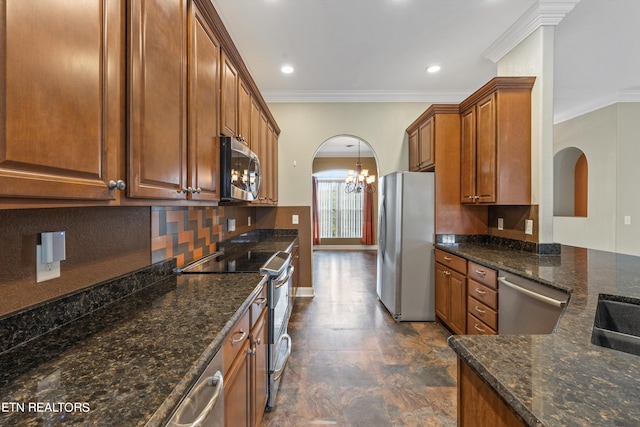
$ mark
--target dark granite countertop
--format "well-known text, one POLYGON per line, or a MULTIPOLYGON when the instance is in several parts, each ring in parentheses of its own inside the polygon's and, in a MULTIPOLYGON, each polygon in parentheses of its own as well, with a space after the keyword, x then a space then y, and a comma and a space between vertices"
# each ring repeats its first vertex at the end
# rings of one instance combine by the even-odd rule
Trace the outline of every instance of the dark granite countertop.
POLYGON ((598 295, 604 293, 640 298, 640 257, 567 246, 562 246, 561 255, 539 255, 495 247, 464 244, 436 244, 437 248, 462 256, 486 266, 511 272, 569 292, 570 300, 554 334, 544 335, 451 336, 448 343, 463 360, 468 363, 530 426, 635 426, 640 425, 640 357, 618 351, 600 347, 590 343, 598 295))
MULTIPOLYGON (((266 278, 258 273, 172 275, 122 299, 0 354, 0 426, 51 426, 65 423, 70 425, 131 426, 162 426, 219 349, 226 335, 264 285, 266 278), (40 408, 29 404, 48 403, 50 407, 40 408), (67 412, 71 404, 76 404, 74 410, 67 412)), ((287 250, 296 236, 275 237, 252 242, 265 250, 287 250)))

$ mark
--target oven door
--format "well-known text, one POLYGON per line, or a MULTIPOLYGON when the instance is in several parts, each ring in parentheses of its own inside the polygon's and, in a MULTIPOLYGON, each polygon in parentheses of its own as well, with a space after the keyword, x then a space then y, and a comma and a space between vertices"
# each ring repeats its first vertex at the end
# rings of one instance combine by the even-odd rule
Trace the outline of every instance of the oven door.
POLYGON ((286 332, 286 327, 290 318, 291 308, 289 295, 292 276, 294 269, 293 265, 289 265, 281 275, 273 280, 272 287, 273 291, 270 296, 269 306, 272 310, 271 317, 272 327, 269 332, 271 334, 270 339, 270 344, 276 344, 280 336, 286 332))

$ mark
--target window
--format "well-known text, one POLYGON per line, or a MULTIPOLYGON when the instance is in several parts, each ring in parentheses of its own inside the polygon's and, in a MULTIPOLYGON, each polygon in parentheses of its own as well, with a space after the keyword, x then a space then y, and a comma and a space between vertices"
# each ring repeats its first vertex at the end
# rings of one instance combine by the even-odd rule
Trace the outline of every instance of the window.
POLYGON ((363 194, 359 193, 346 193, 345 190, 346 185, 345 178, 347 174, 346 170, 342 171, 333 171, 315 174, 318 179, 317 199, 318 207, 318 214, 320 225, 320 238, 362 238, 363 207, 363 194))

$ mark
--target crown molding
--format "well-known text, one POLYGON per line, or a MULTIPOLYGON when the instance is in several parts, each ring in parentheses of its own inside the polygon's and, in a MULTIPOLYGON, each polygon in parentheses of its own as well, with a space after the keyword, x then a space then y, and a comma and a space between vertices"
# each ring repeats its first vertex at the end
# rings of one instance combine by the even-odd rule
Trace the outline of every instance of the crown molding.
POLYGON ((640 89, 635 89, 631 90, 622 90, 615 94, 599 98, 566 111, 554 115, 554 124, 558 124, 583 115, 618 103, 640 103, 640 89))
POLYGON ((294 91, 271 91, 265 90, 261 92, 267 103, 368 103, 386 102, 390 103, 397 102, 436 103, 457 103, 466 98, 471 91, 467 92, 455 91, 457 92, 437 91, 399 91, 369 90, 355 91, 351 90, 343 91, 334 90, 294 91))
POLYGON ((541 26, 553 26, 558 25, 580 0, 538 0, 538 2, 531 7, 482 54, 483 57, 496 63, 541 26))

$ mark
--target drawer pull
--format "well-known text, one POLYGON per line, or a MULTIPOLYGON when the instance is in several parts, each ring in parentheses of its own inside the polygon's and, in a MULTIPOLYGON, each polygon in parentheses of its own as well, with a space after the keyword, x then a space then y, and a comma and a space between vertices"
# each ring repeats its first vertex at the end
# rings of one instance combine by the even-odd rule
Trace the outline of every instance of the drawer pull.
POLYGON ((480 309, 476 304, 475 309, 478 313, 485 314, 486 314, 486 311, 481 309, 480 309))
POLYGON ((234 334, 241 334, 241 337, 238 339, 231 340, 231 342, 232 346, 243 341, 247 336, 247 332, 243 331, 242 327, 240 330, 235 332, 234 334))
POLYGON ((443 273, 445 276, 449 276, 451 273, 448 271, 443 271, 443 273))
POLYGON ((453 258, 448 256, 444 256, 444 260, 447 261, 452 261, 453 258))
POLYGON ((479 332, 484 334, 485 332, 486 334, 486 330, 483 329, 478 326, 478 324, 474 324, 474 329, 475 329, 479 332))
POLYGON ((260 306, 264 304, 267 300, 267 298, 263 297, 259 298, 258 298, 253 302, 257 305, 260 306))
POLYGON ((477 270, 476 268, 475 272, 480 275, 484 276, 486 275, 486 271, 482 270, 477 270))
POLYGON ((478 288, 475 289, 475 290, 478 294, 482 295, 486 295, 487 292, 482 290, 478 288))

